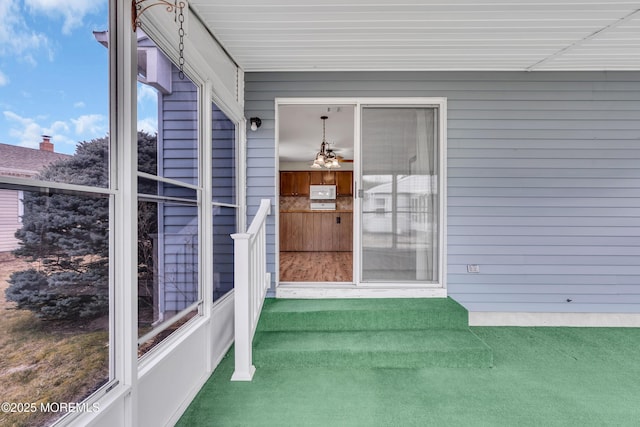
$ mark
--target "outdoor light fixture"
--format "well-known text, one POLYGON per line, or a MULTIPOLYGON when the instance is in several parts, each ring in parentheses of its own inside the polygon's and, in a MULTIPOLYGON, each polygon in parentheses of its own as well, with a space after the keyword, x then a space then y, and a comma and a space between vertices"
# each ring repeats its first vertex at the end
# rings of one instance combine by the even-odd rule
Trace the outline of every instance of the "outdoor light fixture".
POLYGON ((261 119, 257 117, 252 117, 254 118, 250 118, 250 128, 252 131, 256 131, 261 125, 261 119))
POLYGON ((325 135, 325 127, 327 116, 322 116, 321 119, 323 122, 323 135, 320 150, 316 155, 311 167, 317 169, 324 167, 327 168, 340 168, 339 160, 334 151, 329 148, 329 143, 326 142, 325 135))

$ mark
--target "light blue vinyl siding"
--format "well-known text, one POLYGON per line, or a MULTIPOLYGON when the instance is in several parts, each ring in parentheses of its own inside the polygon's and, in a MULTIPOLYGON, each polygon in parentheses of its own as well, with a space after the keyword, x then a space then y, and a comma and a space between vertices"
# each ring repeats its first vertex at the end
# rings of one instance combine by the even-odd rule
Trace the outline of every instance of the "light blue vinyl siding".
MULTIPOLYGON (((256 132, 248 132, 248 203, 250 217, 256 212, 260 198, 275 198, 274 98, 279 97, 446 97, 448 101, 448 201, 448 293, 471 311, 588 312, 640 312, 640 93, 640 72, 412 72, 402 73, 348 72, 320 72, 316 73, 246 73, 245 78, 246 117, 260 116, 263 126, 256 132), (467 264, 479 264, 481 273, 467 273, 467 264)), ((273 216, 269 224, 269 271, 275 271, 275 229, 273 216)))

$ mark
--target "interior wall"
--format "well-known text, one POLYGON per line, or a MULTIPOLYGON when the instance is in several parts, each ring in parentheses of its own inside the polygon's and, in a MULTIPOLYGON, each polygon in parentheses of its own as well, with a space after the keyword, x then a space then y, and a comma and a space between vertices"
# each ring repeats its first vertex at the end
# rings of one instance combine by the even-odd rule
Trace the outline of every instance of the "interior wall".
MULTIPOLYGON (((640 72, 285 72, 245 74, 245 114, 262 118, 262 128, 248 134, 248 209, 255 212, 261 198, 275 199, 275 98, 304 97, 444 97, 448 99, 448 293, 472 312, 575 312, 640 313, 640 241, 637 237, 640 229, 640 170, 637 166, 640 155, 640 72)), ((269 271, 275 271, 275 221, 268 219, 269 271)))

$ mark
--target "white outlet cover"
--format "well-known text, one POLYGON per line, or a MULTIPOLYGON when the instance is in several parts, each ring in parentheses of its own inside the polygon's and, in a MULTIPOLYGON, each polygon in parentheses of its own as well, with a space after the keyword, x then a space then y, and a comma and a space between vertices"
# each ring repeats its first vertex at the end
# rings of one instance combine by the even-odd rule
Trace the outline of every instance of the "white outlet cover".
POLYGON ((470 273, 479 273, 480 271, 480 266, 478 265, 474 265, 470 264, 468 265, 467 266, 467 272, 470 273))

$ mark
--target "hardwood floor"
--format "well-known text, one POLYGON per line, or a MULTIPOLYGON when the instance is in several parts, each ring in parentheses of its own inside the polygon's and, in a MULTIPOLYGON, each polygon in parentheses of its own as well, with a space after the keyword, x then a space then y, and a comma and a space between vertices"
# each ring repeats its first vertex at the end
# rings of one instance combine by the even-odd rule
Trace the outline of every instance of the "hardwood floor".
POLYGON ((280 252, 280 282, 352 282, 352 252, 280 252))

